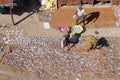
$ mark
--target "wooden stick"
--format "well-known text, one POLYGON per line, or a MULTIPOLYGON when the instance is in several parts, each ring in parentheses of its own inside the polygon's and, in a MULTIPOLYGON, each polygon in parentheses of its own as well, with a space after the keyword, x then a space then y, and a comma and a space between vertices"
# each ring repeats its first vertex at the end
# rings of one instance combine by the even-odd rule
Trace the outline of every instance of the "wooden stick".
POLYGON ((15 25, 14 22, 13 14, 12 13, 12 9, 10 5, 10 13, 13 25, 15 25))

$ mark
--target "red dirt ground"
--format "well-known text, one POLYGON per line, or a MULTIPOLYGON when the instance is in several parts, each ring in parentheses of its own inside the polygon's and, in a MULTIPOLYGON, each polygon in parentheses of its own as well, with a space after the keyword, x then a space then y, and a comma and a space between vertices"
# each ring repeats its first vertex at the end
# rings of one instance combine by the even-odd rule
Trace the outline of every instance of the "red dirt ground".
MULTIPOLYGON (((105 28, 116 27, 115 23, 117 18, 115 16, 114 9, 113 11, 112 7, 109 7, 105 8, 85 8, 86 14, 86 21, 87 24, 85 25, 87 29, 88 28, 105 28), (88 24, 87 22, 88 21, 88 24)), ((74 15, 76 9, 71 8, 67 9, 69 8, 65 9, 59 9, 54 11, 54 13, 51 23, 50 21, 51 27, 58 29, 57 28, 58 26, 63 25, 68 25, 70 26, 75 25, 76 19, 73 18, 73 14, 74 15)))

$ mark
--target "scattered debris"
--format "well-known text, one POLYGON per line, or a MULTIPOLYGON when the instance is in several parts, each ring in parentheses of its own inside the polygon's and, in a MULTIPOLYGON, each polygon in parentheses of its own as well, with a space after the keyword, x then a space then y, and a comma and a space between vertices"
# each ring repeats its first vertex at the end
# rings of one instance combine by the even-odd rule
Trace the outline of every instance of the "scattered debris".
POLYGON ((46 11, 40 11, 38 14, 39 20, 45 22, 50 22, 53 16, 53 12, 49 10, 44 10, 46 11))
POLYGON ((4 28, 8 28, 12 25, 10 24, 1 24, 0 27, 4 28))
POLYGON ((44 22, 44 29, 50 29, 50 25, 49 22, 44 22))

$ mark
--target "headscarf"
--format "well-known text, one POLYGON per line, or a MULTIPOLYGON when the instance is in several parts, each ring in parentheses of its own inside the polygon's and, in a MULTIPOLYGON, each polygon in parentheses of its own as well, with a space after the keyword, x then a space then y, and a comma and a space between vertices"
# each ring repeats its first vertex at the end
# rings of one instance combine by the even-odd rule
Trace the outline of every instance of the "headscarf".
POLYGON ((83 31, 83 27, 79 25, 76 25, 72 26, 72 33, 75 34, 81 34, 83 31))

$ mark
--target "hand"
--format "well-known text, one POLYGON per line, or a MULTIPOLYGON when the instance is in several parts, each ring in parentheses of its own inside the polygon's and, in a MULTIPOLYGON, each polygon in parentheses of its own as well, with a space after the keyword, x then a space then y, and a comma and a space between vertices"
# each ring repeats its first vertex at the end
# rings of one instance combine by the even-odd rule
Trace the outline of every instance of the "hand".
POLYGON ((73 18, 76 18, 76 15, 73 15, 73 18))

